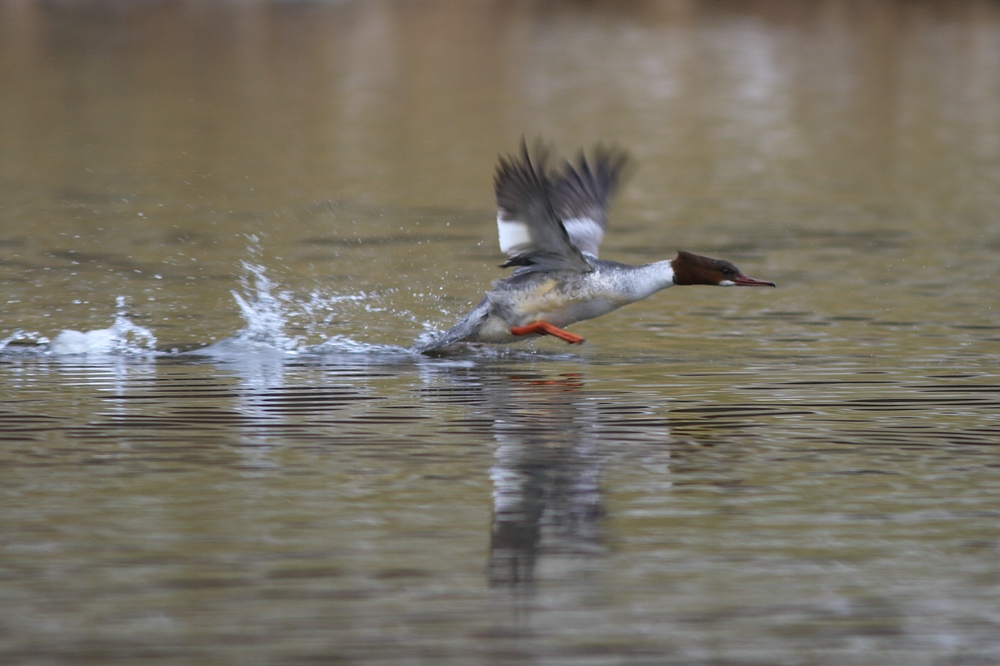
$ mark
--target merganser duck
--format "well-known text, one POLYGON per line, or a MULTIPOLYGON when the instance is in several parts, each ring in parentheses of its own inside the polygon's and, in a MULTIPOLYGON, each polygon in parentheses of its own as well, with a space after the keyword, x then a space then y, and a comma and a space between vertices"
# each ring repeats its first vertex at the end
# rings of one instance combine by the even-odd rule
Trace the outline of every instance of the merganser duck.
POLYGON ((585 339, 563 328, 580 321, 595 318, 675 285, 776 286, 773 282, 750 278, 729 262, 680 251, 674 259, 636 266, 597 258, 607 223, 605 208, 630 160, 628 154, 619 148, 598 146, 590 163, 582 151, 576 165, 566 161, 560 173, 548 170, 548 150, 539 141, 533 161, 523 140, 519 156, 500 157, 494 181, 498 213, 497 220, 500 249, 509 256, 501 268, 515 267, 511 276, 495 281, 482 300, 451 329, 413 350, 421 353, 438 351, 460 342, 508 343, 549 334, 571 344, 581 344, 585 339))

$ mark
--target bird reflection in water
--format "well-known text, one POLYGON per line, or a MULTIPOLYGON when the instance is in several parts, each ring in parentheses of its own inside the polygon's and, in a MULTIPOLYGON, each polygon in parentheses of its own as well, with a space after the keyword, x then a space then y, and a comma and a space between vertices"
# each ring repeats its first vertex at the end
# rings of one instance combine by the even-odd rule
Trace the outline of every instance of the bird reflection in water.
POLYGON ((578 375, 563 375, 554 380, 542 381, 526 378, 513 378, 513 386, 491 405, 497 409, 492 428, 497 447, 490 473, 493 484, 493 516, 488 574, 491 585, 517 587, 534 583, 540 555, 563 575, 605 552, 599 484, 600 468, 597 446, 597 406, 580 394, 582 383, 578 375), (521 386, 530 389, 530 400, 518 401, 521 386))

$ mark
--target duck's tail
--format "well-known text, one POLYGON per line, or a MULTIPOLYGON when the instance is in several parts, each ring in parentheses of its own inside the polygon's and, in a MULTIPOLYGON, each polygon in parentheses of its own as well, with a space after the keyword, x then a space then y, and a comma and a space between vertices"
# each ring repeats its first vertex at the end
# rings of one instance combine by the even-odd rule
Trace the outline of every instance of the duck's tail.
POLYGON ((489 313, 490 305, 488 299, 484 297, 477 305, 458 322, 448 330, 426 342, 412 345, 411 351, 422 354, 438 352, 454 344, 462 341, 475 340, 476 335, 489 313))

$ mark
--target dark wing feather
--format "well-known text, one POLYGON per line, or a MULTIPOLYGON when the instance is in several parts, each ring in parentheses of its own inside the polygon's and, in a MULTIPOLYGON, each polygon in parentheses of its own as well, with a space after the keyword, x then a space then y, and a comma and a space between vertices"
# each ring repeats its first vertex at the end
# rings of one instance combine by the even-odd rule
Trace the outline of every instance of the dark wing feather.
POLYGON ((551 185, 550 198, 555 214, 560 219, 572 242, 580 251, 596 257, 607 226, 606 208, 610 198, 615 192, 631 162, 627 152, 616 146, 607 147, 600 145, 596 148, 591 164, 582 151, 575 165, 567 161, 564 167, 564 173, 551 185))
POLYGON ((534 164, 529 153, 526 142, 522 141, 520 156, 500 157, 494 181, 498 214, 497 218, 500 247, 509 257, 503 267, 518 266, 525 271, 571 270, 585 272, 592 269, 570 237, 555 211, 550 200, 552 184, 546 170, 548 151, 541 143, 536 144, 534 164))

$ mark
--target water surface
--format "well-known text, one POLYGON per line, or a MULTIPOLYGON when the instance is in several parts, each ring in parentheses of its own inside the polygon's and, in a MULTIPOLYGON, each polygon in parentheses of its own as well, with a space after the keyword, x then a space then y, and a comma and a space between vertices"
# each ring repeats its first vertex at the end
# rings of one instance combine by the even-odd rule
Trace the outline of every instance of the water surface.
POLYGON ((0 146, 0 494, 0 656, 5 663, 686 664, 988 664, 1000 661, 1000 465, 1000 328, 994 284, 1000 235, 1000 11, 992 2, 855 4, 833 0, 820 3, 559 3, 51 4, 0 2, 0 91, 0 146), (423 359, 405 349, 417 337, 449 326, 500 272, 490 185, 496 157, 541 133, 567 154, 605 138, 629 147, 639 166, 615 203, 602 257, 640 263, 687 250, 730 259, 751 275, 779 283, 777 290, 679 288, 573 329, 588 339, 580 348, 553 341, 423 359))

